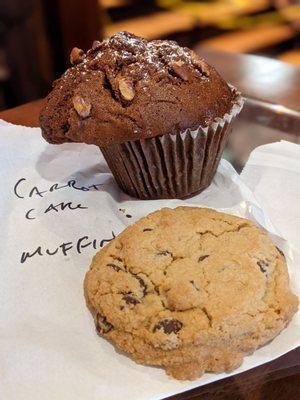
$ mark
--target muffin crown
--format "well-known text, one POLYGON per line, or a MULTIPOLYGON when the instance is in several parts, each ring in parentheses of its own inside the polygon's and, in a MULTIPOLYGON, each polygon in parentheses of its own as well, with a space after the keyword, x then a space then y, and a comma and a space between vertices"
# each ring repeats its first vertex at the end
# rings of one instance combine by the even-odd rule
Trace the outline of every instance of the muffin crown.
POLYGON ((110 144, 179 132, 189 128, 194 129, 200 125, 207 126, 217 118, 221 118, 230 111, 235 100, 236 95, 212 67, 208 65, 191 50, 179 46, 176 42, 159 40, 148 41, 127 32, 121 32, 102 42, 95 41, 91 49, 85 53, 80 49, 74 47, 69 58, 73 66, 67 70, 61 78, 54 82, 54 86, 40 115, 40 121, 43 134, 46 140, 52 143, 61 143, 70 141, 91 143, 102 147, 110 144))
POLYGON ((175 82, 177 77, 184 81, 189 81, 204 76, 209 76, 209 67, 195 53, 188 49, 180 47, 177 43, 172 41, 154 40, 149 42, 145 40, 127 32, 121 32, 102 42, 94 42, 93 48, 88 51, 86 55, 82 54, 76 59, 81 63, 82 61, 84 69, 102 70, 105 73, 113 91, 112 95, 119 100, 132 101, 135 95, 135 90, 141 90, 153 82, 153 79, 158 80, 164 79, 175 82), (126 85, 133 96, 128 96, 125 89, 126 85))

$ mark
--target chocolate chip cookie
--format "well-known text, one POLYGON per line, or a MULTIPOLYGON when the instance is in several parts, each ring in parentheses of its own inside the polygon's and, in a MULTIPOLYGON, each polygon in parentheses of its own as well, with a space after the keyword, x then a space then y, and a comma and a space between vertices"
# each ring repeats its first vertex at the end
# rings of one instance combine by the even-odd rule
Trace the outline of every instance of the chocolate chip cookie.
POLYGON ((282 252, 274 246, 267 233, 249 220, 203 208, 181 207, 174 209, 162 209, 147 216, 126 229, 103 249, 95 255, 84 284, 87 303, 94 317, 98 333, 115 343, 117 347, 129 353, 136 362, 164 367, 167 373, 178 379, 194 379, 206 372, 218 372, 229 371, 241 365, 244 356, 270 341, 288 324, 298 307, 298 299, 290 291, 286 261, 282 252))

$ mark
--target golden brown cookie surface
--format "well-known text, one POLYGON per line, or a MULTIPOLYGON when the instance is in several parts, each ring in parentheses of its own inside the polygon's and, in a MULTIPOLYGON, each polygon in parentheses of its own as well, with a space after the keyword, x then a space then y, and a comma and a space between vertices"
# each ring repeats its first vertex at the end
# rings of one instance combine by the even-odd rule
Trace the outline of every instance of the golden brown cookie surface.
POLYGON ((274 338, 288 323, 297 309, 297 299, 289 289, 286 263, 283 255, 272 243, 266 232, 250 221, 209 209, 186 207, 174 209, 163 209, 151 214, 129 227, 103 249, 97 253, 85 278, 85 293, 88 305, 94 315, 97 331, 114 342, 118 347, 131 355, 137 362, 165 367, 168 373, 179 379, 195 379, 206 371, 222 372, 237 368, 241 363, 244 356, 274 338))

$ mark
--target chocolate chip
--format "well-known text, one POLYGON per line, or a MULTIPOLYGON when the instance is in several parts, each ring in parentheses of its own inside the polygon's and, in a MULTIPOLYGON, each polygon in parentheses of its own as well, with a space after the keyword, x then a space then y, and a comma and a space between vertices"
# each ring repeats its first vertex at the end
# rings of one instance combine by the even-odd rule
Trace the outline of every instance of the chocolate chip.
POLYGON ((183 325, 179 320, 170 318, 167 318, 160 321, 154 326, 153 331, 154 332, 156 332, 158 330, 163 330, 164 333, 167 334, 175 333, 176 334, 180 331, 183 325))
POLYGON ((276 246, 275 246, 279 253, 284 257, 285 257, 283 252, 276 246))
POLYGON ((184 62, 180 60, 179 61, 175 61, 170 64, 170 66, 174 73, 183 80, 186 81, 187 81, 192 77, 191 72, 187 64, 184 62))
POLYGON ((140 276, 136 275, 136 278, 139 282, 141 287, 142 287, 143 291, 143 295, 144 297, 147 293, 147 286, 143 279, 140 276))
POLYGON ((125 304, 130 304, 135 305, 140 303, 140 300, 135 297, 133 296, 135 295, 129 294, 125 294, 122 299, 127 303, 125 304))
POLYGON ((263 260, 259 260, 258 262, 257 260, 257 265, 258 265, 262 273, 266 273, 267 272, 267 268, 269 265, 269 263, 268 262, 263 260))
POLYGON ((199 262, 200 262, 207 258, 208 257, 210 256, 208 255, 201 255, 203 256, 199 256, 198 261, 199 262))
POLYGON ((79 116, 83 117, 81 118, 86 118, 90 115, 91 105, 89 101, 85 99, 84 100, 81 96, 75 95, 72 99, 73 105, 75 109, 79 116))
POLYGON ((106 334, 112 330, 113 329, 113 325, 109 322, 107 321, 106 317, 98 313, 96 316, 96 330, 101 334, 106 334))
POLYGON ((157 253, 158 256, 168 256, 168 255, 172 256, 172 253, 166 250, 164 250, 157 253))
POLYGON ((199 289, 196 285, 194 281, 195 280, 191 280, 190 282, 193 286, 195 289, 195 290, 199 291, 199 289))
POLYGON ((132 218, 132 215, 128 214, 124 215, 128 218, 132 218))
POLYGON ((83 50, 76 47, 74 47, 71 52, 70 55, 70 61, 72 65, 75 65, 81 63, 83 60, 84 54, 83 50))
POLYGON ((124 260, 120 257, 112 255, 111 257, 118 261, 122 262, 124 260))
POLYGON ((159 287, 160 286, 155 286, 154 288, 155 292, 159 295, 160 294, 159 287))
POLYGON ((127 80, 123 78, 121 78, 118 83, 119 90, 122 98, 127 101, 132 101, 135 95, 135 93, 132 84, 127 80))
POLYGON ((152 231, 154 230, 151 228, 145 228, 144 227, 143 232, 152 231))
POLYGON ((117 265, 112 263, 109 263, 105 265, 114 269, 114 270, 118 272, 118 271, 122 270, 123 272, 123 268, 121 268, 121 267, 117 265))

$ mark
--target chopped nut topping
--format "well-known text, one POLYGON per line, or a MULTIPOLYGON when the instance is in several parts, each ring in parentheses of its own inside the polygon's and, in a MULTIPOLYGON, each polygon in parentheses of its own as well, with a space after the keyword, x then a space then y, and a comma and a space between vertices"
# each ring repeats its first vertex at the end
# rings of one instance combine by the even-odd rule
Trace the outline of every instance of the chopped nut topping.
POLYGON ((72 65, 75 65, 81 63, 83 60, 84 53, 83 50, 76 47, 74 47, 71 52, 70 55, 70 61, 72 65))
POLYGON ((119 86, 120 93, 123 99, 127 101, 131 101, 134 98, 135 94, 133 87, 131 83, 122 78, 119 81, 118 87, 119 86))
POLYGON ((189 69, 187 64, 180 60, 179 61, 175 61, 171 63, 171 67, 175 74, 183 80, 186 81, 188 81, 191 76, 191 72, 189 69))
POLYGON ((101 42, 97 40, 95 40, 92 45, 92 50, 96 50, 100 48, 101 44, 101 42))
POLYGON ((194 66, 201 71, 201 73, 207 76, 207 77, 210 75, 208 67, 206 63, 199 57, 198 56, 195 52, 191 52, 191 59, 194 66))
POLYGON ((73 104, 74 107, 79 116, 83 117, 81 118, 86 118, 90 115, 91 105, 88 100, 83 99, 81 96, 75 95, 72 100, 73 104))

